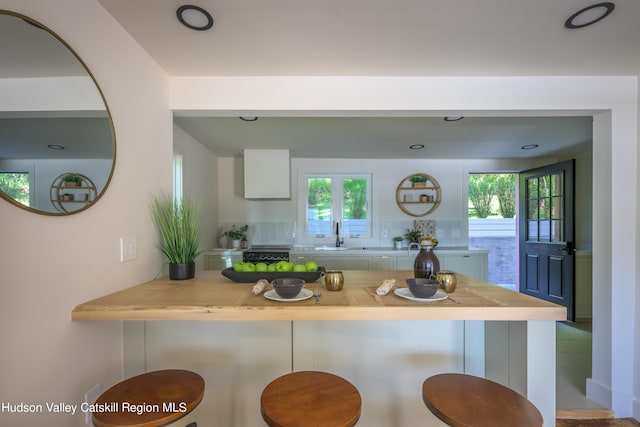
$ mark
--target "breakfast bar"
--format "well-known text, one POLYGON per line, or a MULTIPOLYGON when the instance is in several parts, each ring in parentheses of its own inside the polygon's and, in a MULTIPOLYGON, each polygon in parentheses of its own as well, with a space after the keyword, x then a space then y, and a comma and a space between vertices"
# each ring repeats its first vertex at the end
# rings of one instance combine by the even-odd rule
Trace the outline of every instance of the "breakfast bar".
POLYGON ((281 373, 309 369, 329 371, 345 377, 359 388, 363 396, 362 425, 373 426, 441 425, 421 403, 420 385, 428 376, 443 372, 462 372, 494 379, 527 396, 543 414, 545 425, 552 426, 555 422, 555 321, 567 320, 565 308, 459 274, 456 291, 441 299, 424 303, 401 297, 394 292, 379 296, 375 290, 384 280, 395 279, 398 288, 405 288, 405 279, 413 276, 413 271, 371 270, 344 270, 344 289, 336 292, 327 291, 321 280, 305 284, 306 290, 320 290, 320 296, 291 301, 273 300, 252 292, 253 283, 235 283, 216 271, 198 272, 196 279, 181 281, 160 278, 76 306, 71 315, 75 321, 124 321, 124 359, 126 375, 167 367, 194 369, 206 378, 207 388, 199 416, 223 420, 220 425, 261 425, 257 400, 263 386, 281 373))

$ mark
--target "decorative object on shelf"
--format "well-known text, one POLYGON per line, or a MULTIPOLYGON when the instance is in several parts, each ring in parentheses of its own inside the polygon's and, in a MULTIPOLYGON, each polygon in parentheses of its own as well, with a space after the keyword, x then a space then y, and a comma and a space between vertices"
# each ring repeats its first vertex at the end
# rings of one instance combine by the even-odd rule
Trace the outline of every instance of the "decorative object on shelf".
POLYGON ((200 207, 186 195, 179 201, 174 200, 172 196, 163 193, 153 198, 150 209, 152 217, 160 236, 160 250, 167 257, 169 264, 169 276, 171 280, 183 280, 195 277, 195 259, 205 250, 199 250, 199 242, 200 224, 199 219, 200 207))
POLYGON ((232 245, 233 249, 241 249, 243 240, 246 242, 248 226, 249 225, 245 224, 239 227, 233 225, 231 229, 226 231, 224 235, 228 236, 232 241, 232 245))
POLYGON ((52 204, 58 212, 69 212, 78 210, 79 205, 81 210, 85 208, 95 201, 97 193, 96 187, 92 180, 84 175, 76 173, 67 172, 60 175, 54 179, 50 188, 50 200, 52 204))
POLYGON ((427 181, 428 179, 426 175, 417 174, 415 175, 414 175, 409 178, 412 184, 412 188, 422 188, 420 189, 426 188, 427 181))
POLYGON ((63 186, 66 187, 80 187, 82 183, 82 179, 81 176, 72 174, 67 174, 63 179, 63 186))
POLYGON ((413 229, 407 229, 404 235, 404 237, 410 244, 413 243, 418 243, 421 238, 423 237, 421 231, 413 229))
POLYGON ((402 242, 404 239, 404 238, 400 236, 397 236, 393 238, 394 244, 395 249, 401 249, 402 247, 402 242))
POLYGON ((396 190, 396 201, 399 208, 406 214, 416 217, 426 216, 435 210, 440 204, 442 195, 440 186, 436 179, 427 174, 421 173, 415 173, 404 178, 399 184, 396 190), (417 195, 416 191, 421 191, 417 195))

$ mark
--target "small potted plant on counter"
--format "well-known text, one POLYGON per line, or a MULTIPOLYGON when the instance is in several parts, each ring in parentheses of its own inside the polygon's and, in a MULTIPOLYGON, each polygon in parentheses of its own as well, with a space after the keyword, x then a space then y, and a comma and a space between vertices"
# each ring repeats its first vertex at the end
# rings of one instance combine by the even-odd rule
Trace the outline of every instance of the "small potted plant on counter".
POLYGON ((419 243, 420 239, 422 236, 421 232, 417 230, 413 229, 407 229, 404 235, 404 238, 410 243, 419 243))
POLYGON ((151 205, 151 215, 160 235, 160 250, 167 258, 169 262, 169 275, 171 280, 183 280, 195 277, 195 259, 204 251, 199 249, 199 239, 200 227, 199 216, 200 210, 199 205, 192 203, 189 197, 185 195, 182 199, 177 201, 171 196, 164 193, 153 198, 151 205))
POLYGON ((395 249, 401 249, 402 247, 402 242, 404 239, 404 238, 400 236, 397 236, 393 238, 394 244, 395 249))
POLYGON ((233 249, 240 249, 242 246, 242 240, 246 241, 248 226, 247 224, 238 227, 233 225, 231 229, 225 232, 224 235, 228 236, 232 241, 232 245, 233 249))

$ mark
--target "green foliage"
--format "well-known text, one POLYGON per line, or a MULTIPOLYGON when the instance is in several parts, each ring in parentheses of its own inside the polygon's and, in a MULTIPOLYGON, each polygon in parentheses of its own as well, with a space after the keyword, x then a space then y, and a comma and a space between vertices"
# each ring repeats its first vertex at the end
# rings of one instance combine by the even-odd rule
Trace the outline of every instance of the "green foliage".
POLYGON ((63 178, 64 183, 65 182, 72 182, 80 184, 82 182, 82 178, 80 176, 76 175, 68 175, 63 178))
POLYGON ((412 242, 419 243, 419 241, 422 236, 421 232, 417 230, 407 229, 404 235, 404 236, 407 241, 411 243, 412 242))
POLYGON ((323 220, 330 220, 332 202, 331 204, 331 178, 311 178, 308 182, 308 206, 315 209, 318 214, 318 219, 323 220), (325 214, 330 215, 325 219, 325 214))
POLYGON ((516 212, 515 199, 515 174, 471 174, 469 177, 469 199, 474 208, 468 210, 470 217, 486 218, 494 213, 495 207, 503 218, 513 218, 516 212))
POLYGON ((479 218, 487 218, 491 213, 491 206, 494 193, 495 184, 495 180, 493 176, 488 174, 471 174, 469 177, 469 198, 474 207, 479 218))
POLYGON ((344 208, 344 215, 345 219, 366 219, 366 179, 351 178, 343 180, 344 208))
POLYGON ((229 237, 233 240, 239 240, 246 239, 247 234, 246 233, 248 229, 248 225, 246 224, 239 227, 239 228, 235 225, 233 225, 231 229, 225 232, 224 231, 224 235, 229 237))
POLYGON ((8 197, 26 206, 29 206, 29 177, 27 173, 0 173, 0 190, 4 192, 8 197))
POLYGON ((427 181, 427 177, 423 175, 412 175, 410 179, 411 182, 425 182, 427 181))
POLYGON ((201 254, 204 250, 198 250, 199 243, 200 224, 199 220, 200 206, 191 202, 189 196, 184 196, 181 201, 176 201, 169 195, 163 193, 153 198, 150 208, 152 217, 160 236, 160 250, 168 259, 170 263, 186 263, 193 262, 197 256, 201 254))
POLYGON ((515 183, 515 174, 500 174, 495 176, 495 189, 499 204, 499 209, 500 213, 503 218, 513 218, 516 212, 515 183))

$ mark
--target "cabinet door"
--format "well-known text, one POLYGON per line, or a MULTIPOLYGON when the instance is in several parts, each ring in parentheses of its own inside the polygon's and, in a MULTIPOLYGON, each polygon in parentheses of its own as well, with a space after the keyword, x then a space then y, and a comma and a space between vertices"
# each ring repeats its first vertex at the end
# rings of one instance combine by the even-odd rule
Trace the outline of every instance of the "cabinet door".
POLYGON ((404 255, 399 255, 395 257, 395 269, 398 270, 413 270, 414 266, 414 259, 409 257, 405 251, 404 255))
POLYGON ((375 270, 394 270, 394 261, 393 257, 385 255, 381 255, 379 256, 375 256, 371 257, 371 268, 375 270))
POLYGON ((371 257, 365 256, 353 256, 346 255, 342 256, 330 255, 319 255, 314 257, 319 266, 323 266, 327 270, 368 270, 372 268, 371 257))
POLYGON ((231 255, 217 254, 213 255, 211 254, 209 255, 204 255, 204 270, 222 270, 233 267, 234 264, 242 260, 242 255, 231 255))
POLYGON ((453 271, 479 280, 486 281, 488 277, 488 258, 486 254, 462 254, 452 255, 447 255, 441 259, 441 268, 453 271))

